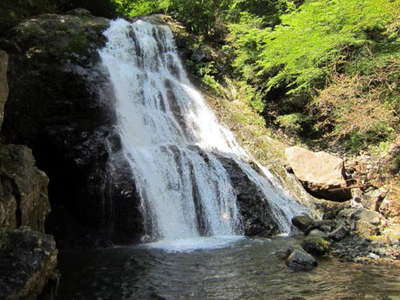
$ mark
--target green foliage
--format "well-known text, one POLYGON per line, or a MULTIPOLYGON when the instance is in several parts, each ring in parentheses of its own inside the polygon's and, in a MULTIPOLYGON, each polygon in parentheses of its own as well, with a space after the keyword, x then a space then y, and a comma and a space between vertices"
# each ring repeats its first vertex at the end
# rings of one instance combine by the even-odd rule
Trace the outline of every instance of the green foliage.
MULTIPOLYGON (((400 95, 399 88, 400 74, 398 64, 400 57, 400 1, 384 0, 233 0, 113 0, 121 14, 135 16, 161 12, 167 12, 183 23, 190 32, 197 35, 197 48, 203 49, 208 41, 217 49, 219 57, 213 55, 205 60, 189 59, 189 67, 214 94, 231 101, 237 99, 263 115, 269 123, 283 128, 285 132, 332 146, 340 145, 342 149, 355 153, 362 149, 387 145, 399 131, 400 95)), ((248 118, 237 115, 236 119, 243 123, 249 122, 248 118)))
POLYGON ((315 88, 324 86, 325 78, 344 60, 351 50, 372 43, 368 32, 383 30, 385 25, 391 22, 395 16, 394 11, 399 10, 399 2, 387 0, 367 0, 363 1, 353 0, 317 0, 308 1, 298 9, 281 17, 282 23, 274 28, 261 28, 262 20, 255 18, 250 22, 251 16, 245 15, 241 22, 230 26, 231 35, 230 40, 235 50, 236 57, 234 65, 245 78, 258 84, 267 91, 273 88, 284 86, 288 87, 289 94, 304 93, 312 93, 315 88))
POLYGON ((290 132, 296 132, 300 131, 302 127, 301 124, 304 120, 304 116, 302 114, 298 113, 292 113, 294 114, 290 114, 278 116, 276 120, 278 124, 282 127, 286 129, 290 132))
POLYGON ((170 0, 113 0, 117 6, 117 10, 122 14, 128 16, 133 17, 151 14, 161 12, 167 12, 170 5, 170 0))

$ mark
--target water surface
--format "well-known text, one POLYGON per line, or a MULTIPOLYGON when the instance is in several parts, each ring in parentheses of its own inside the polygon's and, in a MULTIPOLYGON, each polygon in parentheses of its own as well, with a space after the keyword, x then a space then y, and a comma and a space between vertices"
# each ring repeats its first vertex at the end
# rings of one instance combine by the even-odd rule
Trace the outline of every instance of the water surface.
POLYGON ((288 238, 279 238, 272 240, 254 240, 244 239, 233 242, 223 248, 212 248, 182 252, 142 246, 116 248, 81 252, 65 252, 60 254, 60 266, 62 277, 58 300, 66 300, 101 299, 105 300, 162 299, 172 300, 211 299, 225 300, 242 299, 356 299, 400 299, 400 269, 396 267, 342 263, 334 259, 327 258, 320 260, 319 266, 311 272, 294 272, 288 269, 275 253, 295 243, 295 240, 288 238))

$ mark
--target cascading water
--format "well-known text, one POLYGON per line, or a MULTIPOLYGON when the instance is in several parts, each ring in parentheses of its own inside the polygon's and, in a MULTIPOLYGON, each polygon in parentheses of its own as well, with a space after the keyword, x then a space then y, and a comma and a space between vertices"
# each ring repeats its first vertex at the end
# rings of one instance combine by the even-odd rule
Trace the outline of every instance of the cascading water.
POLYGON ((239 146, 231 132, 219 124, 216 118, 207 106, 199 92, 191 85, 177 53, 172 33, 168 26, 156 25, 140 20, 132 23, 119 19, 112 22, 105 34, 108 40, 106 47, 100 51, 101 58, 110 75, 117 101, 116 106, 118 118, 118 125, 125 154, 132 168, 142 201, 146 232, 152 240, 174 240, 191 239, 203 236, 233 236, 242 234, 240 214, 236 201, 236 195, 229 175, 215 153, 221 153, 234 159, 253 182, 257 184, 264 193, 274 211, 274 216, 282 231, 286 232, 290 231, 290 219, 295 214, 299 214, 300 206, 288 197, 269 180, 255 172, 245 161, 248 157, 245 151, 239 146))

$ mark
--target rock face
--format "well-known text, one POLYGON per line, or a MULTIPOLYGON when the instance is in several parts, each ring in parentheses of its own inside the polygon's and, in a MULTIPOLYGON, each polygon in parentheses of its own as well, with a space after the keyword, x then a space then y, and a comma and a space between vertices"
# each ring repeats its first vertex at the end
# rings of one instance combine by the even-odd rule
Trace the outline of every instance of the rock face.
POLYGON ((55 276, 55 270, 57 262, 57 252, 53 237, 40 233, 31 231, 28 229, 21 229, 17 230, 0 230, 0 299, 11 300, 17 299, 34 300, 39 296, 49 280, 55 276))
POLYGON ((31 150, 25 146, 13 145, 0 145, 0 227, 9 228, 16 228, 22 226, 28 226, 34 230, 44 233, 44 226, 46 217, 50 211, 47 195, 48 178, 43 172, 36 168, 34 159, 31 150))
POLYGON ((288 147, 285 152, 287 159, 296 176, 310 193, 316 197, 328 199, 328 200, 341 201, 349 200, 351 197, 351 192, 346 187, 346 182, 343 176, 343 160, 333 156, 325 152, 319 152, 315 153, 300 147, 288 147))
POLYGON ((4 113, 4 106, 8 96, 8 84, 7 80, 8 60, 8 56, 6 52, 2 50, 0 50, 0 126, 2 125, 4 113))
POLYGON ((131 242, 141 235, 143 228, 135 186, 129 176, 130 170, 121 152, 121 144, 114 128, 116 118, 111 108, 114 103, 112 88, 108 82, 107 75, 101 66, 98 51, 106 42, 102 33, 108 26, 109 20, 92 16, 86 11, 71 11, 71 15, 61 15, 47 14, 30 19, 20 24, 7 33, 1 45, 10 54, 9 73, 10 94, 5 110, 5 119, 1 134, 7 143, 28 145, 32 149, 40 169, 44 170, 50 179, 49 194, 52 207, 52 212, 47 223, 50 233, 54 233, 59 246, 64 247, 97 242, 109 244, 108 239, 118 243, 131 242))
POLYGON ((0 299, 36 299, 46 285, 56 275, 55 270, 57 262, 57 252, 53 237, 44 234, 45 221, 50 209, 48 198, 48 177, 35 166, 35 162, 31 150, 25 146, 19 145, 0 145, 0 299))
POLYGON ((243 218, 244 229, 246 236, 270 236, 278 233, 279 229, 275 221, 272 216, 272 212, 267 200, 264 197, 262 193, 234 160, 226 157, 219 156, 219 158, 228 172, 231 178, 231 180, 236 191, 241 214, 243 218))

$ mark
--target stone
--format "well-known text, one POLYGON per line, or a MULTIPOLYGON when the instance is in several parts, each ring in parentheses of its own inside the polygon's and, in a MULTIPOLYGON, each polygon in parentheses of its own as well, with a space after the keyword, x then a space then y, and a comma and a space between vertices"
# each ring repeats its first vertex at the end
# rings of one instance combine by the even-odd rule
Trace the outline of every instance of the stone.
POLYGON ((31 150, 25 146, 17 145, 0 145, 0 227, 9 228, 13 229, 22 226, 28 226, 34 230, 44 233, 44 226, 47 215, 50 211, 50 207, 48 199, 48 178, 42 171, 37 168, 31 150))
POLYGON ((354 226, 355 224, 354 231, 362 237, 367 237, 380 234, 380 227, 382 220, 381 215, 377 212, 364 209, 359 209, 354 213, 352 217, 354 220, 354 226))
POLYGON ((343 175, 344 171, 344 164, 343 160, 325 152, 313 152, 300 147, 290 147, 284 150, 289 164, 292 168, 296 177, 298 178, 309 193, 316 197, 336 201, 345 201, 351 199, 351 193, 347 186, 345 179, 343 175))
POLYGON ((31 231, 27 228, 23 228, 16 230, 0 230, 0 299, 16 299, 33 300, 37 299, 50 281, 56 279, 57 252, 55 243, 53 237, 40 233, 31 231))
POLYGON ((229 175, 236 193, 241 215, 242 216, 245 235, 250 236, 272 236, 280 232, 278 225, 273 217, 272 211, 268 201, 257 186, 241 168, 236 161, 229 157, 225 157, 220 154, 215 154, 226 169, 229 175))
POLYGON ((318 264, 314 257, 308 253, 301 249, 295 249, 289 256, 286 260, 286 265, 291 269, 297 271, 308 271, 314 269, 318 264))
POLYGON ((307 236, 314 237, 324 238, 328 236, 326 233, 318 229, 314 229, 310 231, 307 236))
POLYGON ((400 194, 399 191, 397 191, 391 190, 382 201, 380 205, 379 210, 380 213, 387 218, 391 218, 400 217, 400 202, 399 198, 400 194))
POLYGON ((387 191, 378 189, 377 189, 366 192, 360 198, 360 202, 363 208, 370 210, 379 210, 381 204, 387 193, 387 191))
POLYGON ((291 222, 295 227, 304 232, 306 232, 311 229, 314 225, 314 221, 311 217, 307 216, 297 216, 293 218, 292 218, 291 222))
POLYGON ((344 223, 342 224, 341 224, 334 230, 328 234, 328 237, 335 241, 339 241, 343 239, 348 235, 349 231, 346 225, 344 223))
POLYGON ((325 239, 321 237, 308 237, 302 241, 301 246, 302 246, 304 250, 313 255, 317 256, 321 256, 325 254, 329 251, 330 247, 330 242, 325 239))
POLYGON ((380 257, 380 256, 376 254, 371 252, 371 253, 368 254, 368 258, 375 259, 379 259, 380 257))
POLYGON ((382 217, 381 216, 378 212, 370 210, 364 209, 358 209, 358 210, 354 212, 353 216, 356 220, 361 221, 363 221, 376 226, 380 225, 382 217))
POLYGON ((8 60, 8 54, 4 51, 0 49, 0 128, 3 122, 4 112, 4 106, 6 101, 8 97, 8 84, 7 80, 8 60))
POLYGON ((318 221, 315 221, 314 226, 317 230, 318 229, 323 232, 331 232, 336 226, 336 222, 333 220, 322 220, 318 221))

